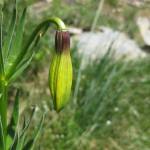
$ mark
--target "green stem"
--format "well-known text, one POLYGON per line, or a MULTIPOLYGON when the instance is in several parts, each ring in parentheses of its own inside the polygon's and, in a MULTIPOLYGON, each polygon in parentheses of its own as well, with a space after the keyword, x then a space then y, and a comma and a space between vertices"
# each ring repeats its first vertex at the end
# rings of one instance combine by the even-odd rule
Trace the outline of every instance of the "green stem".
MULTIPOLYGON (((35 39, 36 39, 37 35, 42 36, 43 35, 42 31, 41 31, 44 27, 48 26, 46 27, 50 27, 51 24, 55 24, 57 28, 57 30, 66 30, 66 27, 63 21, 60 19, 56 17, 54 17, 49 19, 45 21, 44 21, 37 26, 35 30, 34 30, 27 43, 24 49, 28 49, 31 44, 32 44, 35 39), (42 35, 40 35, 41 33, 42 35)), ((22 55, 21 58, 23 55, 22 53, 22 55)))
MULTIPOLYGON (((2 124, 4 136, 4 147, 6 147, 6 142, 7 128, 7 87, 6 83, 1 76, 2 79, 0 81, 0 113, 2 124)), ((0 150, 2 149, 0 146, 0 150)))
POLYGON ((61 19, 56 17, 53 17, 44 22, 50 23, 54 23, 57 27, 58 30, 66 30, 66 27, 64 23, 61 19))
POLYGON ((56 17, 52 17, 52 18, 47 19, 49 20, 44 21, 38 25, 31 35, 28 41, 27 42, 27 43, 23 49, 20 54, 17 58, 10 70, 8 74, 7 73, 6 78, 8 81, 13 74, 15 69, 21 60, 23 60, 24 57, 32 44, 34 42, 38 39, 40 39, 39 37, 43 36, 45 33, 50 26, 52 24, 56 25, 57 30, 66 30, 66 27, 64 23, 61 19, 56 17), (46 31, 45 30, 46 27, 46 31))

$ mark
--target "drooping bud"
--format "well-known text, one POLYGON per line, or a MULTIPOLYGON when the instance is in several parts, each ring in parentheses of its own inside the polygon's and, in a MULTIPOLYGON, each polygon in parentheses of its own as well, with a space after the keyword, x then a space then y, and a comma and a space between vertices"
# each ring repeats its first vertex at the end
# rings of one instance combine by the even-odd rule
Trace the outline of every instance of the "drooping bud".
POLYGON ((58 111, 65 106, 69 99, 71 91, 72 79, 72 65, 70 53, 70 36, 68 31, 56 31, 55 40, 55 50, 54 55, 52 58, 52 60, 50 66, 49 79, 49 83, 50 89, 54 104, 55 109, 58 111))

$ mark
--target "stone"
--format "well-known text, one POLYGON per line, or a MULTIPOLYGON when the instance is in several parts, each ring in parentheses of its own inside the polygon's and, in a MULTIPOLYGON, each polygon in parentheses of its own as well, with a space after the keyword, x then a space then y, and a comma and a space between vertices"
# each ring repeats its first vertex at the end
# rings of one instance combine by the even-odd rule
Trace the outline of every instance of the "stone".
POLYGON ((147 17, 138 17, 136 21, 137 25, 138 25, 140 32, 145 43, 145 45, 146 45, 150 46, 150 16, 149 18, 147 17))
POLYGON ((119 31, 116 31, 110 28, 106 27, 101 27, 101 31, 97 32, 84 32, 78 35, 73 36, 72 41, 72 43, 76 43, 77 45, 78 53, 84 57, 88 62, 93 60, 98 59, 104 56, 107 52, 110 47, 111 47, 112 51, 111 49, 112 56, 115 60, 116 59, 133 60, 147 56, 145 55, 147 54, 143 51, 141 49, 134 40, 130 39, 126 34, 119 31))

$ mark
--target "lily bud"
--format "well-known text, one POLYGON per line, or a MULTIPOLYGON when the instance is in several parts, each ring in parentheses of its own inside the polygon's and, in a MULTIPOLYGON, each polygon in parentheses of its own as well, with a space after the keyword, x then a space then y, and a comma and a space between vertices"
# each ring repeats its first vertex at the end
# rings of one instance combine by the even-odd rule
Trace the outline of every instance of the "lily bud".
POLYGON ((72 65, 70 53, 70 36, 68 31, 56 31, 55 40, 55 50, 54 55, 52 58, 52 60, 50 66, 49 79, 49 83, 50 89, 54 104, 54 108, 58 111, 63 108, 68 101, 70 96, 72 83, 72 65))

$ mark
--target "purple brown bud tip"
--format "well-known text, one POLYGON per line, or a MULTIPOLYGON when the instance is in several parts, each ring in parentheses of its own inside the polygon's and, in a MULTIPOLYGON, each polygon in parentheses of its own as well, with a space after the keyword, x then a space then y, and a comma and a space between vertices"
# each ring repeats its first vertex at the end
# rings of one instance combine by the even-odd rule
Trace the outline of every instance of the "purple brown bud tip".
POLYGON ((68 31, 56 31, 55 40, 55 44, 56 52, 61 52, 59 53, 65 52, 69 52, 70 50, 70 35, 68 31))

